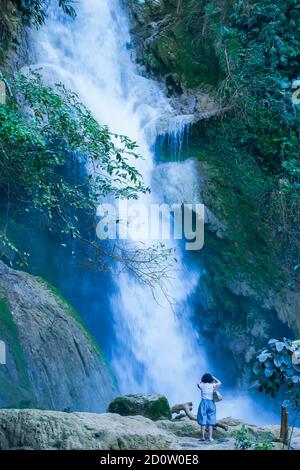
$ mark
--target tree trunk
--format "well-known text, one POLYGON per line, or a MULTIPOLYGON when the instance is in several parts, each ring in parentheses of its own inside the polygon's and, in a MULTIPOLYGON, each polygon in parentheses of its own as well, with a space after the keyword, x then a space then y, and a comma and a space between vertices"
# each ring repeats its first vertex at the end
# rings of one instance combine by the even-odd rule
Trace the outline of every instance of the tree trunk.
MULTIPOLYGON (((185 416, 194 421, 198 420, 197 419, 196 416, 191 413, 193 406, 192 402, 186 402, 188 403, 179 404, 175 404, 171 409, 172 413, 176 413, 178 416, 174 419, 179 419, 185 416), (180 412, 182 412, 183 410, 184 414, 180 412)), ((215 426, 223 429, 227 431, 228 430, 228 426, 222 423, 217 422, 215 426)))
POLYGON ((181 10, 182 6, 183 0, 177 0, 177 14, 179 14, 181 10))
POLYGON ((286 407, 282 405, 281 410, 281 423, 280 434, 280 438, 284 444, 287 444, 288 440, 288 413, 286 407))

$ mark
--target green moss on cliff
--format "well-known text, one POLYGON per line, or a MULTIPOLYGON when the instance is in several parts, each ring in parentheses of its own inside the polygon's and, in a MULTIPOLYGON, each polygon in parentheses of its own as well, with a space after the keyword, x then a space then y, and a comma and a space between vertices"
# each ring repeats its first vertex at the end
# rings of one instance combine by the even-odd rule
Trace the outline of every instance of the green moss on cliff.
POLYGON ((38 278, 39 282, 45 286, 55 298, 62 307, 67 314, 74 318, 77 323, 81 326, 85 333, 88 340, 93 346, 98 353, 102 360, 102 361, 106 362, 105 357, 98 344, 85 323, 74 308, 65 298, 61 292, 55 287, 50 284, 42 278, 38 278))
POLYGON ((214 49, 214 39, 210 34, 210 29, 207 34, 195 39, 193 35, 193 28, 190 21, 191 15, 191 6, 189 1, 180 15, 176 15, 176 2, 162 2, 160 8, 151 8, 151 2, 146 2, 142 5, 134 0, 128 2, 133 12, 139 19, 143 16, 143 23, 137 21, 137 30, 140 37, 152 36, 145 43, 142 54, 139 54, 139 59, 146 67, 149 72, 162 77, 173 75, 180 85, 192 89, 204 84, 210 88, 215 86, 224 76, 219 63, 219 59, 214 49))
POLYGON ((145 64, 152 72, 153 70, 163 77, 171 74, 175 75, 177 80, 184 86, 191 89, 197 87, 201 83, 205 83, 208 85, 213 86, 217 84, 219 78, 218 69, 218 60, 215 54, 212 46, 208 42, 204 47, 200 56, 198 48, 191 48, 190 46, 192 39, 185 31, 184 22, 171 24, 164 33, 163 35, 157 37, 149 46, 149 52, 155 57, 155 61, 147 60, 147 52, 145 56, 145 64))
POLYGON ((203 195, 204 203, 222 223, 225 228, 222 239, 215 236, 212 232, 208 231, 206 237, 204 251, 207 255, 210 265, 214 265, 216 275, 222 283, 226 280, 233 282, 239 279, 247 283, 258 292, 263 292, 274 286, 278 288, 283 281, 279 259, 279 245, 275 235, 270 230, 269 222, 265 215, 264 198, 266 193, 272 186, 272 181, 261 170, 254 159, 248 155, 241 152, 237 153, 226 151, 226 147, 218 148, 215 140, 211 143, 205 138, 204 140, 195 138, 191 154, 204 164, 202 171, 204 175, 203 195))
POLYGON ((28 403, 32 403, 31 394, 31 387, 28 376, 24 357, 19 338, 19 331, 14 321, 7 301, 5 297, 5 293, 0 284, 0 339, 6 343, 7 353, 7 359, 9 356, 11 363, 7 366, 0 366, 4 368, 8 367, 12 368, 6 374, 4 370, 0 371, 0 390, 1 402, 7 404, 11 407, 16 406, 24 406, 28 403), (17 376, 13 381, 9 378, 10 374, 16 374, 17 376))

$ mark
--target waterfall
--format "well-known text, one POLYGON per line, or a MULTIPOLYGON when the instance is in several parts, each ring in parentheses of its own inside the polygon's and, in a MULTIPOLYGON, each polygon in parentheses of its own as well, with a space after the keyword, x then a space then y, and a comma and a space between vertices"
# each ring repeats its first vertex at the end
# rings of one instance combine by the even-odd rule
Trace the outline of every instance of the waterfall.
MULTIPOLYGON (((140 74, 131 57, 129 27, 127 18, 118 0, 90 0, 77 4, 77 17, 74 21, 53 12, 46 24, 36 35, 38 65, 43 68, 44 75, 53 81, 61 80, 79 95, 81 99, 99 121, 107 125, 114 132, 126 135, 138 143, 138 151, 144 158, 138 163, 146 184, 151 184, 152 176, 155 169, 153 148, 157 136, 163 132, 172 137, 172 148, 180 146, 185 129, 190 121, 190 116, 177 116, 165 96, 162 86, 140 74)), ((176 255, 178 260, 174 278, 168 285, 168 298, 157 292, 155 298, 150 288, 137 282, 126 272, 116 278, 116 288, 112 289, 111 302, 115 328, 111 364, 116 375, 121 393, 154 392, 166 394, 171 402, 197 399, 196 383, 205 368, 205 352, 199 344, 199 337, 192 327, 189 298, 197 284, 200 273, 189 270, 184 264, 182 251, 178 246, 176 255)), ((142 201, 147 204, 155 201, 163 203, 162 196, 152 191, 151 196, 142 196, 142 201)), ((156 176, 156 185, 161 188, 172 183, 161 173, 156 176)))
MULTIPOLYGON (((76 3, 77 18, 72 20, 53 10, 44 26, 34 34, 36 65, 43 68, 43 74, 50 82, 63 81, 65 85, 75 91, 100 123, 108 125, 111 131, 128 136, 139 144, 139 153, 145 158, 137 163, 146 183, 152 186, 152 194, 141 198, 144 203, 149 204, 154 201, 162 202, 176 199, 180 202, 194 202, 197 197, 197 168, 191 161, 159 164, 155 163, 154 145, 158 135, 165 134, 172 140, 171 151, 175 153, 181 145, 185 130, 192 121, 192 116, 177 116, 166 96, 162 85, 144 76, 132 60, 128 20, 119 0, 87 0, 76 3), (179 194, 176 188, 186 188, 185 194, 179 194)), ((190 298, 199 282, 201 271, 187 265, 182 248, 177 245, 177 268, 174 272, 174 278, 168 284, 168 296, 174 300, 170 303, 160 292, 154 297, 149 287, 139 284, 127 272, 117 277, 111 290, 110 299, 114 328, 111 364, 116 376, 121 393, 154 392, 165 394, 171 403, 193 400, 195 404, 199 399, 196 383, 208 366, 203 342, 191 324, 193 314, 190 298)), ((94 289, 101 288, 95 284, 94 289)))

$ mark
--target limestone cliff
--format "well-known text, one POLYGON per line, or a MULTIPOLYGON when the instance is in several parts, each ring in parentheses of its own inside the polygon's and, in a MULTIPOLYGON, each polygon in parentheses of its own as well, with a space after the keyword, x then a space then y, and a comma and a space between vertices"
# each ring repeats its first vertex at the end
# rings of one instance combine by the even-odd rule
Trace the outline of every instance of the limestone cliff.
POLYGON ((0 406, 37 407, 59 410, 94 411, 104 410, 109 402, 115 395, 112 377, 103 357, 96 344, 70 305, 55 291, 40 278, 34 277, 24 272, 15 271, 0 261, 0 339, 6 342, 7 356, 6 365, 0 365, 0 406))

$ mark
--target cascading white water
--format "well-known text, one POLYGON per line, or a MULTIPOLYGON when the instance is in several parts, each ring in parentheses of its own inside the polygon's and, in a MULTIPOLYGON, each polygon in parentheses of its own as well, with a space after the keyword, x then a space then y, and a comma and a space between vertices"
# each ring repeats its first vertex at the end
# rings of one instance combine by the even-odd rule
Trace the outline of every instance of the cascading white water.
MULTIPOLYGON (((140 75, 130 56, 128 45, 130 41, 127 19, 118 0, 87 0, 76 3, 78 15, 74 21, 56 13, 50 16, 46 24, 35 36, 36 64, 43 69, 48 81, 61 80, 78 94, 85 104, 102 124, 107 124, 112 131, 127 135, 139 144, 139 152, 144 158, 139 164, 146 183, 151 185, 153 170, 155 175, 152 196, 143 196, 143 201, 149 204, 155 200, 161 202, 161 194, 170 193, 170 187, 183 186, 176 180, 184 174, 186 187, 190 188, 189 178, 195 180, 195 167, 188 162, 186 167, 175 167, 169 172, 155 170, 154 156, 151 150, 156 137, 160 132, 160 125, 165 131, 166 125, 179 142, 184 125, 190 122, 190 116, 176 116, 159 84, 140 75)), ((170 402, 190 400, 196 402, 199 398, 195 384, 206 367, 205 351, 196 332, 192 329, 189 298, 198 282, 200 273, 188 271, 185 266, 182 252, 178 249, 178 267, 169 286, 169 294, 174 300, 173 308, 162 294, 155 299, 148 287, 136 283, 129 274, 122 274, 116 281, 117 287, 110 298, 114 317, 116 342, 112 362, 122 393, 155 391, 167 395, 170 402)))

